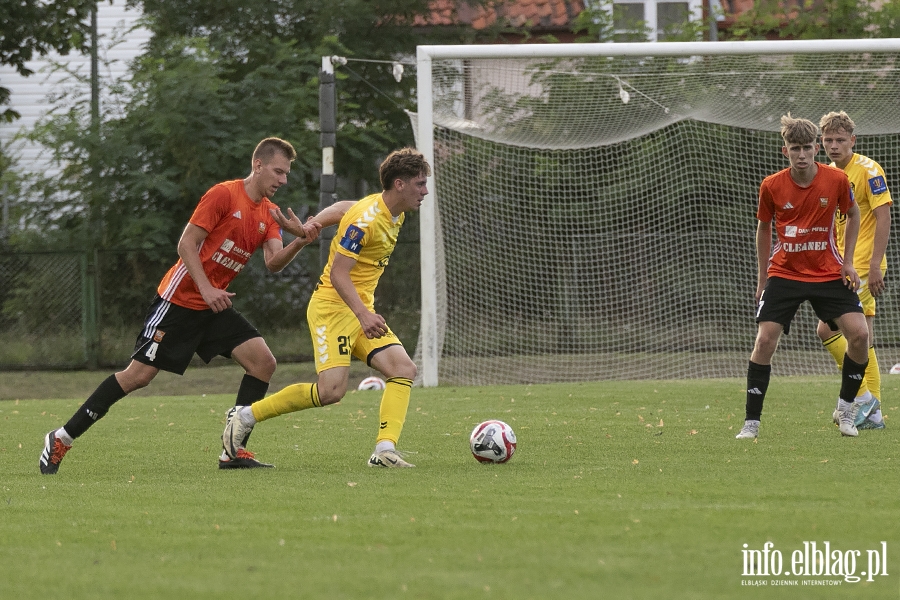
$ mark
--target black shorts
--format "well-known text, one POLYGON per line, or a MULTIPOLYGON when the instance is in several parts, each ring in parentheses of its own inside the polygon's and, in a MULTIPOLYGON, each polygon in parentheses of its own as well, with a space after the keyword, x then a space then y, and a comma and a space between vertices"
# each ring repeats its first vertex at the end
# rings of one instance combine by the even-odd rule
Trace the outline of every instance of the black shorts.
POLYGON ((234 307, 216 314, 211 310, 194 310, 175 305, 158 296, 149 309, 142 332, 137 339, 132 359, 147 365, 180 375, 184 373, 195 353, 208 364, 213 357, 220 355, 230 359, 232 350, 247 340, 262 336, 234 307))
POLYGON ((805 301, 809 301, 815 313, 819 319, 833 326, 834 319, 848 313, 863 313, 858 295, 847 287, 841 279, 824 282, 804 282, 775 277, 770 277, 767 282, 756 313, 756 322, 775 322, 783 325, 785 334, 789 333, 790 324, 800 305, 805 301))

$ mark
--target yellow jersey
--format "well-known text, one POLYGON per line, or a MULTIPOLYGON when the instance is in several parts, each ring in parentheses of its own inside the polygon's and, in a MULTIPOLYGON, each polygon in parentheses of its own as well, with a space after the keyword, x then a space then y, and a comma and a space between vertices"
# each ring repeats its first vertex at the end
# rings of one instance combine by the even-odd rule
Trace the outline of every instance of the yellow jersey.
POLYGON ((331 283, 330 275, 335 255, 340 254, 353 259, 357 262, 350 271, 350 278, 357 292, 367 308, 374 311, 374 291, 396 245, 399 232, 405 219, 404 213, 394 218, 384 201, 380 192, 366 197, 354 204, 343 217, 331 243, 328 262, 313 295, 317 298, 339 302, 344 302, 331 283))
MULTIPOLYGON (((880 206, 893 204, 882 167, 876 162, 865 156, 855 153, 844 170, 850 181, 851 188, 860 211, 860 228, 854 258, 854 268, 863 280, 867 278, 874 245, 876 222, 873 210, 880 206)), ((838 212, 836 232, 838 247, 843 255, 846 216, 838 212)), ((886 272, 887 264, 886 256, 882 258, 881 265, 882 272, 886 272)))

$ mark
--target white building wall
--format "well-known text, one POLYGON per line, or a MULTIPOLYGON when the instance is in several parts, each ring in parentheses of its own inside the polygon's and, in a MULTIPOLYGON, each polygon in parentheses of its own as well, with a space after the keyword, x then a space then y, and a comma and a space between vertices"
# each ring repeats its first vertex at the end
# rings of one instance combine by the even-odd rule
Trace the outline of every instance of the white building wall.
MULTIPOLYGON (((50 61, 66 62, 72 70, 76 70, 89 80, 90 74, 90 56, 72 52, 65 57, 54 53, 42 59, 30 61, 27 66, 35 73, 28 77, 22 77, 10 65, 0 65, 0 84, 10 90, 10 107, 21 114, 21 118, 11 123, 0 123, 0 141, 6 146, 20 130, 30 128, 51 109, 50 96, 58 93, 72 82, 64 82, 65 73, 50 73, 50 61)), ((144 45, 150 38, 150 32, 142 28, 132 30, 140 16, 139 12, 133 9, 127 9, 125 0, 114 0, 112 4, 108 2, 99 2, 97 20, 99 40, 101 78, 122 79, 127 73, 128 63, 143 52, 144 45), (121 43, 110 47, 114 39, 121 39, 121 43), (103 65, 104 54, 110 65, 103 65)), ((10 148, 13 155, 18 158, 18 166, 20 170, 37 171, 46 168, 41 156, 41 148, 15 140, 10 148)))

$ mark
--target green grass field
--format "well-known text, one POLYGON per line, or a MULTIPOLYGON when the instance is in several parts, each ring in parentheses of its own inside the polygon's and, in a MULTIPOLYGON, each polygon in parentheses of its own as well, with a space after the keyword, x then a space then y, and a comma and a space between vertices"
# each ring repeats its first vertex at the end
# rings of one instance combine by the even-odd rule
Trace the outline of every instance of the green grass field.
POLYGON ((542 386, 415 389, 402 441, 417 469, 377 471, 364 466, 374 440, 379 394, 352 392, 339 405, 285 416, 258 425, 249 446, 277 469, 223 473, 216 468, 225 413, 234 395, 139 396, 123 400, 70 451, 56 476, 41 476, 37 465, 44 433, 64 422, 83 398, 0 401, 0 599, 167 598, 327 598, 331 599, 436 598, 567 599, 900 598, 900 555, 897 391, 886 376, 887 429, 843 439, 830 421, 836 378, 775 378, 770 388, 759 441, 734 440, 743 418, 744 382, 737 380, 612 382, 542 386), (866 551, 887 548, 885 574, 851 584, 840 577, 743 577, 743 549, 762 550, 767 541, 784 556, 784 570, 791 569, 791 555, 809 541, 848 553, 862 552, 854 573, 866 570, 866 551), (489 417, 508 421, 519 436, 518 452, 508 465, 479 465, 468 453, 467 436, 476 423, 489 417), (830 586, 800 586, 809 580, 841 582, 830 586))

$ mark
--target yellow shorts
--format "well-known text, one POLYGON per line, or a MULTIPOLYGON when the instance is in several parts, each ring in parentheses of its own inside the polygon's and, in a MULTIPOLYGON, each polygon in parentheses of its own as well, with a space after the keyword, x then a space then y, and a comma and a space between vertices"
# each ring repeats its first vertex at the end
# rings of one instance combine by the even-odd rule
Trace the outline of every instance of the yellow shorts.
POLYGON ((334 367, 349 366, 353 356, 369 364, 372 356, 385 347, 402 344, 395 334, 388 327, 388 333, 380 338, 368 339, 363 332, 359 321, 346 304, 317 299, 314 295, 308 305, 307 318, 313 345, 317 373, 334 367))
POLYGON ((876 301, 869 290, 868 284, 864 283, 859 289, 857 293, 865 316, 868 317, 874 317, 876 313, 876 301))

